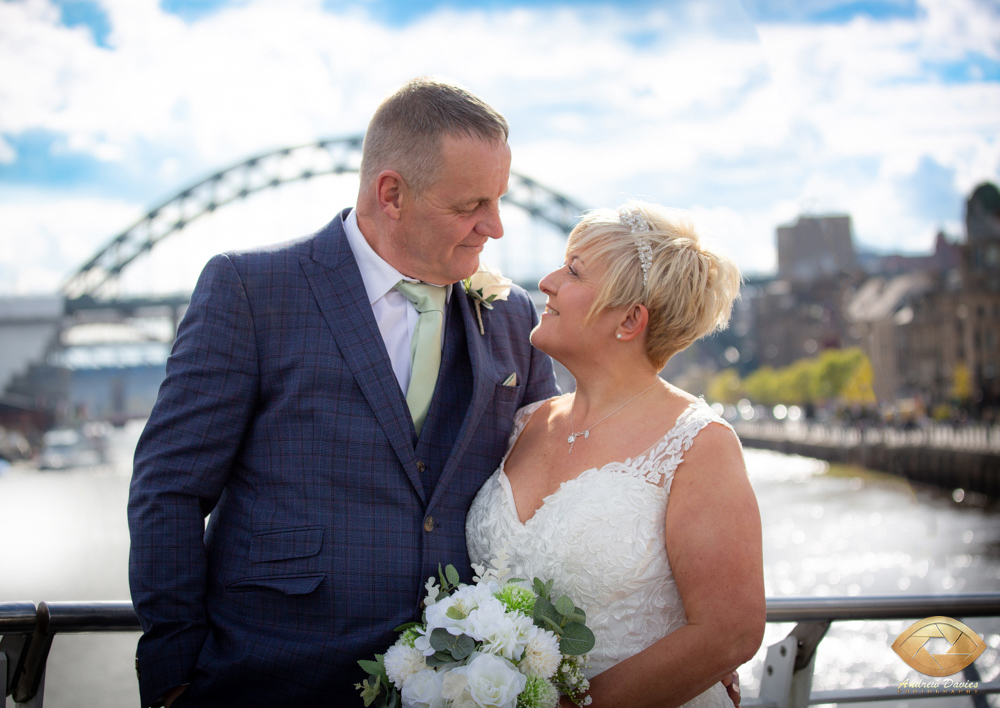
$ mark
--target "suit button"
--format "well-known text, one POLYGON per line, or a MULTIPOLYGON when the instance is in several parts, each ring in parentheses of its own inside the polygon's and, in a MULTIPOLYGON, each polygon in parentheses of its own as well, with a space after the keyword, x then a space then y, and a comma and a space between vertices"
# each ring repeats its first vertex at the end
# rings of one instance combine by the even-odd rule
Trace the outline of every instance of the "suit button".
POLYGON ((423 528, 427 532, 431 532, 435 528, 435 524, 434 520, 432 516, 427 516, 424 522, 423 528))
POLYGON ((426 468, 425 464, 421 461, 417 461, 417 466, 418 472, 422 473, 424 472, 426 468))

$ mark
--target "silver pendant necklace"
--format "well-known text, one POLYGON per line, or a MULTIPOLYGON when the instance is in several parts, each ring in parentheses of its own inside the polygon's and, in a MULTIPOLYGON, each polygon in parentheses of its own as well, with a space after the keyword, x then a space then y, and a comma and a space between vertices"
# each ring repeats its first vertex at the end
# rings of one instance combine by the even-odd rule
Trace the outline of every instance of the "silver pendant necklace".
POLYGON ((575 440, 580 437, 588 439, 590 435, 590 431, 605 420, 621 410, 630 403, 652 388, 659 382, 659 377, 655 382, 645 389, 636 394, 610 413, 605 416, 588 428, 579 432, 575 432, 575 426, 573 417, 573 413, 575 405, 575 392, 570 414, 571 420, 571 434, 567 437, 567 442, 570 446, 568 454, 572 453, 575 440))

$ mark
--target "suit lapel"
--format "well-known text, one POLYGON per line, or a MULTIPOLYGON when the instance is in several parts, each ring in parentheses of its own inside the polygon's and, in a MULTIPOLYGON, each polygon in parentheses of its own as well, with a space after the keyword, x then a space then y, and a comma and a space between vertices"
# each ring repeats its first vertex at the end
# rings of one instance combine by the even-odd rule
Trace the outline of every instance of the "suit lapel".
POLYGON ((466 413, 465 419, 440 477, 434 489, 430 504, 433 505, 440 495, 444 494, 449 481, 458 469, 458 465, 470 443, 484 413, 495 393, 495 388, 499 380, 487 348, 489 337, 480 334, 474 306, 466 295, 463 285, 459 282, 454 285, 452 297, 460 298, 459 307, 462 314, 473 377, 473 394, 466 413))
POLYGON ((417 469, 409 416, 366 293, 361 274, 344 234, 342 222, 346 210, 315 238, 312 258, 302 258, 301 263, 311 290, 344 358, 373 413, 383 429, 421 500, 426 503, 424 488, 417 469))

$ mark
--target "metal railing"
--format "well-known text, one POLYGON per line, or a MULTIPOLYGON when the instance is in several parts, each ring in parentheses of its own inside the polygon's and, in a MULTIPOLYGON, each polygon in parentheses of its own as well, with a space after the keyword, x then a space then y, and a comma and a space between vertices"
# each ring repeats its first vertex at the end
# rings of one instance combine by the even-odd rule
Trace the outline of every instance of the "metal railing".
MULTIPOLYGON (((1000 593, 940 596, 878 596, 772 598, 767 600, 767 622, 772 623, 798 623, 786 638, 768 647, 758 697, 743 697, 742 708, 804 708, 809 705, 940 697, 937 692, 901 693, 898 687, 871 687, 817 692, 811 691, 816 650, 833 621, 915 619, 936 616, 957 618, 1000 617, 1000 593)), ((131 602, 43 602, 36 606, 29 602, 0 602, 0 675, 4 680, 4 695, 12 697, 16 705, 41 708, 44 694, 45 666, 55 634, 139 631, 140 627, 131 602)), ((1000 679, 982 683, 974 662, 964 670, 964 682, 979 682, 978 689, 968 693, 976 708, 987 708, 985 695, 1000 692, 1000 679)))
POLYGON ((41 708, 43 704, 45 671, 49 652, 55 635, 61 633, 128 632, 140 630, 140 624, 130 601, 115 602, 42 602, 37 607, 31 602, 16 602, 0 603, 0 674, 4 681, 4 696, 11 696, 15 704, 32 708, 41 708))

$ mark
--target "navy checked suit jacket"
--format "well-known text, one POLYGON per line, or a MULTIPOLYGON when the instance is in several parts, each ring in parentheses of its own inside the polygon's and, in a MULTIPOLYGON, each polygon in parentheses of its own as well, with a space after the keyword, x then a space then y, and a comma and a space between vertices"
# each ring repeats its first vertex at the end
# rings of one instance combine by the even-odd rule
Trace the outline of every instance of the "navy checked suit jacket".
POLYGON ((520 288, 483 315, 485 334, 480 336, 474 307, 457 283, 450 301, 442 369, 427 420, 418 440, 343 229, 344 212, 310 238, 261 250, 215 256, 204 269, 178 332, 159 397, 137 448, 128 511, 131 536, 130 581, 133 600, 143 628, 136 658, 143 705, 149 705, 173 685, 190 684, 175 706, 322 706, 361 705, 353 684, 365 676, 355 661, 383 652, 395 638, 394 627, 418 618, 424 582, 443 564, 452 563, 470 580, 463 523, 472 498, 502 457, 517 408, 557 393, 551 360, 530 346, 527 335, 538 319, 532 302, 520 288), (514 372, 517 386, 501 385, 514 372))

